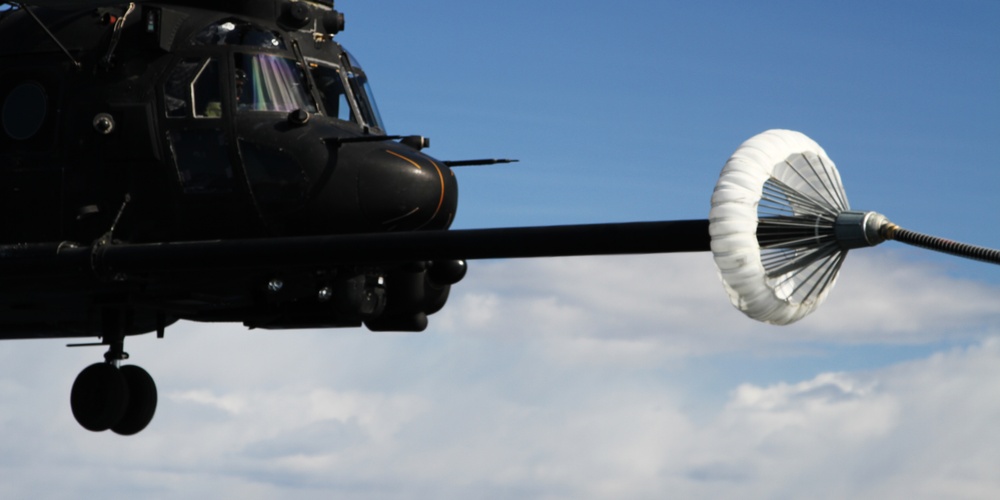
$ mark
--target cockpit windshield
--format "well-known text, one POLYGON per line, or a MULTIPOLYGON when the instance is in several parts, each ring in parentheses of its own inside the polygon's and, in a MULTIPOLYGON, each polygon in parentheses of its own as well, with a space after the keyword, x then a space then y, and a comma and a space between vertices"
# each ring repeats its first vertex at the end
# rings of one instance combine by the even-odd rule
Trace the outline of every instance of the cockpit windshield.
POLYGON ((235 55, 235 90, 238 111, 266 111, 289 112, 301 109, 313 113, 317 110, 306 87, 304 74, 299 65, 295 60, 264 53, 235 55))
POLYGON ((368 125, 384 131, 385 129, 379 112, 372 93, 371 88, 366 76, 362 73, 356 73, 352 71, 347 74, 349 83, 352 91, 358 101, 358 105, 364 121, 368 125))
POLYGON ((347 71, 346 76, 352 92, 357 100, 360 112, 365 123, 370 126, 385 131, 384 125, 376 104, 370 85, 366 76, 360 65, 353 55, 346 51, 348 62, 350 67, 347 71))
POLYGON ((349 56, 348 63, 339 66, 327 61, 307 59, 313 81, 317 88, 327 115, 384 132, 385 128, 366 77, 354 58, 349 56))
POLYGON ((349 101, 349 96, 345 88, 344 81, 338 68, 328 63, 310 60, 309 65, 311 69, 312 78, 319 92, 326 114, 331 117, 338 118, 345 121, 357 122, 354 112, 349 101))

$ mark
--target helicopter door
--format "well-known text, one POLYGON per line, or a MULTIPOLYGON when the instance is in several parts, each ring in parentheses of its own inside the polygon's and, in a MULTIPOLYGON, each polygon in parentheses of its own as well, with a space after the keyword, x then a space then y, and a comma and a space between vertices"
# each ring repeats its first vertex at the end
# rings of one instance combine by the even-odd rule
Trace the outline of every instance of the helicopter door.
POLYGON ((167 145, 176 168, 181 189, 184 194, 224 194, 232 191, 233 177, 223 119, 223 102, 220 81, 220 62, 213 58, 190 58, 181 60, 170 75, 165 86, 165 106, 169 125, 167 132, 167 145))
POLYGON ((232 157, 226 94, 223 77, 227 73, 226 58, 197 56, 180 59, 166 77, 163 87, 164 110, 166 121, 164 141, 168 155, 168 162, 177 181, 175 192, 179 199, 178 208, 181 220, 174 221, 183 233, 215 233, 229 229, 237 232, 244 205, 240 196, 232 157))

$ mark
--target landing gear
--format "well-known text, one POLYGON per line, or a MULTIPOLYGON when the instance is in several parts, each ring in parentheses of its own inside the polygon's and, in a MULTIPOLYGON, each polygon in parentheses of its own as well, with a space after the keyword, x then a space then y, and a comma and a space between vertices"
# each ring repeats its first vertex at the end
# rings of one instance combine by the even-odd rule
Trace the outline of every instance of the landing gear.
POLYGON ((121 435, 133 435, 144 429, 151 421, 155 412, 157 401, 157 389, 151 376, 143 369, 134 365, 119 366, 120 362, 128 358, 128 354, 123 351, 123 336, 119 335, 108 343, 110 349, 105 355, 105 362, 94 364, 84 369, 75 380, 71 392, 71 407, 74 417, 81 426, 90 431, 99 432, 110 430, 121 435))
POLYGON ((151 421, 155 412, 157 401, 157 390, 152 377, 143 369, 134 365, 127 365, 120 368, 108 363, 98 363, 88 367, 81 372, 74 383, 71 393, 71 406, 74 417, 82 427, 90 431, 99 432, 110 430, 121 435, 133 435, 144 429, 151 421))
POLYGON ((108 430, 122 419, 129 401, 129 390, 124 378, 119 369, 115 365, 104 363, 98 363, 88 367, 81 372, 74 383, 71 393, 71 406, 74 417, 85 429, 96 432, 108 430))

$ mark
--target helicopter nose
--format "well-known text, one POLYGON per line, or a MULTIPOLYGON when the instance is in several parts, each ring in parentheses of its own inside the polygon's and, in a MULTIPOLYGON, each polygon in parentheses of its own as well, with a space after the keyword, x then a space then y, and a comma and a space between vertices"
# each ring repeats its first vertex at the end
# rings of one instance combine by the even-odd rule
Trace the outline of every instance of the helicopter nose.
POLYGON ((457 182, 451 169, 443 163, 407 147, 393 144, 376 147, 366 154, 359 176, 359 195, 362 212, 369 222, 385 230, 447 229, 454 217, 457 206, 457 182))

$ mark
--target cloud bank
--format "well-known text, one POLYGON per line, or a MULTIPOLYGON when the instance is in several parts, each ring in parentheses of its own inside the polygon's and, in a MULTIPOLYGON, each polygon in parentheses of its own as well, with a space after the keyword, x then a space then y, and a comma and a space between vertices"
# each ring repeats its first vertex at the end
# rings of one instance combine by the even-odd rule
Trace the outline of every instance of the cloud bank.
POLYGON ((329 498, 660 498, 664 497, 995 498, 1000 491, 1000 433, 993 424, 1000 419, 1000 314, 995 287, 953 279, 939 270, 898 261, 891 253, 851 256, 839 284, 824 308, 798 325, 783 329, 755 324, 730 307, 706 255, 566 259, 478 263, 428 331, 420 334, 375 334, 358 331, 250 332, 236 326, 186 324, 170 329, 165 340, 143 337, 127 342, 133 360, 156 376, 162 402, 150 428, 132 438, 90 433, 76 427, 68 408, 69 387, 78 370, 99 358, 100 350, 67 350, 57 341, 0 343, 0 478, 0 497, 76 498, 91 494, 169 498, 211 496, 329 498), (952 345, 904 362, 886 362, 864 371, 836 370, 761 382, 755 373, 740 374, 740 382, 709 390, 699 377, 733 369, 733 360, 764 358, 777 365, 831 345, 888 345, 929 343, 952 345))

